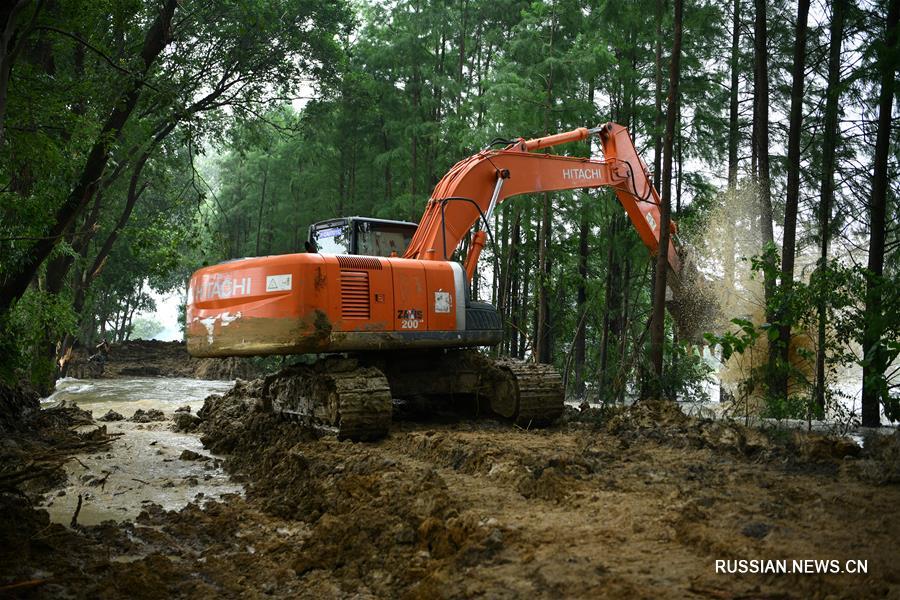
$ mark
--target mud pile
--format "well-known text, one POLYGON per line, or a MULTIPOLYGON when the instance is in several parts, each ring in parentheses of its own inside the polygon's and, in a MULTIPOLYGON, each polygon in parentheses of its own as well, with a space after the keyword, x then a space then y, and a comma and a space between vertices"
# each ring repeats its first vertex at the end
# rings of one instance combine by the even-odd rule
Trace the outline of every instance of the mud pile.
MULTIPOLYGON (((554 596, 682 595, 691 589, 648 584, 634 569, 657 551, 673 555, 657 582, 684 578, 689 570, 699 593, 717 596, 729 591, 758 594, 760 588, 711 578, 712 557, 769 553, 776 556, 814 552, 824 527, 844 531, 843 514, 838 508, 807 517, 797 503, 834 501, 845 493, 879 505, 898 495, 896 489, 866 497, 869 482, 880 484, 866 472, 891 473, 893 445, 862 451, 850 442, 817 434, 764 432, 735 423, 700 420, 686 416, 672 403, 645 403, 589 421, 570 420, 556 429, 523 432, 494 421, 459 422, 450 426, 395 422, 390 437, 374 445, 342 442, 264 413, 262 382, 242 383, 223 397, 211 397, 202 411, 204 440, 213 450, 232 452, 226 467, 248 482, 248 501, 268 516, 303 526, 303 541, 282 559, 308 590, 393 597, 447 597, 508 592, 554 596), (805 489, 788 501, 779 489, 805 489), (705 557, 684 559, 684 551, 705 557)), ((842 590, 839 582, 768 580, 767 594, 842 590)), ((848 552, 846 542, 829 539, 830 548, 848 552)))
MULTIPOLYGON (((249 442, 246 428, 251 418, 258 415, 263 417, 262 402, 263 379, 249 381, 237 380, 234 386, 223 395, 210 395, 196 415, 204 421, 200 424, 201 440, 205 446, 214 452, 232 453, 240 441, 249 442)), ((277 427, 280 423, 272 419, 272 424, 277 427)), ((235 461, 240 459, 235 457, 235 461)))
POLYGON ((672 404, 644 405, 577 418, 570 413, 556 428, 529 431, 495 421, 397 421, 386 439, 366 444, 343 442, 262 411, 263 381, 240 382, 226 394, 207 398, 199 427, 208 449, 229 453, 225 468, 246 482, 247 497, 226 497, 216 503, 203 498, 175 513, 149 503, 134 522, 70 529, 52 524, 19 499, 0 493, 0 592, 8 585, 32 586, 39 596, 119 597, 446 598, 492 597, 577 598, 721 598, 892 597, 900 593, 897 576, 900 488, 889 476, 900 457, 900 436, 867 441, 859 456, 839 456, 824 438, 753 432, 736 424, 689 419, 672 404), (724 558, 869 560, 867 575, 717 575, 714 561, 724 558), (881 480, 857 476, 871 467, 883 476, 881 480))
POLYGON ((771 457, 780 450, 763 431, 756 429, 748 428, 732 421, 716 421, 689 417, 673 402, 660 401, 656 402, 641 402, 621 411, 610 419, 606 426, 607 431, 627 443, 639 440, 650 440, 680 447, 703 448, 734 453, 750 457, 771 457))
POLYGON ((895 456, 889 451, 880 450, 891 446, 879 441, 863 448, 848 438, 807 431, 749 427, 735 421, 702 419, 685 415, 674 402, 641 402, 620 411, 610 417, 606 423, 606 430, 626 443, 649 440, 675 447, 704 448, 719 452, 726 452, 762 461, 777 461, 795 465, 831 463, 836 468, 847 458, 861 457, 873 460, 888 471, 900 466, 900 450, 895 456))
POLYGON ((40 408, 38 393, 25 384, 13 386, 0 382, 0 432, 19 430, 33 417, 37 414, 40 408))
POLYGON ((403 590, 425 596, 440 594, 425 575, 441 568, 464 568, 467 564, 484 563, 503 545, 504 533, 497 525, 466 511, 451 495, 447 481, 428 464, 402 464, 381 454, 378 446, 342 442, 261 411, 261 381, 250 383, 241 382, 224 397, 210 397, 201 413, 204 444, 214 451, 232 453, 225 467, 248 482, 248 498, 274 517, 302 523, 309 529, 302 545, 286 564, 298 575, 327 576, 349 586, 341 592, 366 589, 377 595, 393 596, 403 590))
POLYGON ((900 484, 900 429, 889 436, 873 435, 868 437, 865 442, 865 456, 867 460, 861 462, 857 465, 856 471, 862 478, 877 484, 900 484))
POLYGON ((90 414, 72 405, 64 404, 51 409, 39 410, 20 422, 16 429, 7 430, 0 438, 0 491, 38 493, 64 476, 62 469, 63 463, 79 452, 103 449, 111 440, 104 426, 96 426, 90 414))
POLYGON ((252 379, 262 374, 262 369, 253 363, 250 359, 238 357, 228 357, 226 358, 213 358, 191 359, 196 362, 193 376, 200 379, 218 380, 252 379))
POLYGON ((15 430, 7 430, 0 439, 0 595, 5 591, 27 591, 34 569, 28 564, 33 556, 54 546, 54 537, 66 530, 60 525, 51 525, 47 511, 35 510, 32 506, 44 491, 66 479, 62 466, 78 452, 105 450, 112 438, 106 435, 105 427, 96 427, 89 413, 72 406, 65 405, 35 412, 19 423, 15 430), (11 581, 26 582, 26 585, 8 590, 2 586, 11 581))
POLYGON ((293 577, 288 567, 268 559, 259 560, 259 555, 277 554, 287 546, 301 542, 302 529, 286 530, 236 497, 227 504, 211 503, 192 505, 177 513, 166 512, 151 503, 135 522, 120 525, 109 522, 97 526, 72 529, 50 522, 45 511, 36 511, 20 496, 0 493, 0 596, 8 597, 124 598, 188 597, 195 598, 255 596, 278 589, 288 597, 295 597, 297 589, 291 585, 293 577))

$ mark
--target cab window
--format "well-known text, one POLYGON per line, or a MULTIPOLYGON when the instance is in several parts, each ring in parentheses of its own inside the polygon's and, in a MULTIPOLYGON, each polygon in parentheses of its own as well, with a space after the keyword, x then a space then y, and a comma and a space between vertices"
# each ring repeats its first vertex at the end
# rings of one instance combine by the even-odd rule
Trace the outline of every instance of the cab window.
POLYGON ((350 228, 346 225, 340 226, 329 226, 314 230, 313 240, 319 253, 327 254, 338 254, 343 255, 350 254, 350 228))
POLYGON ((362 221, 357 223, 357 252, 361 255, 389 257, 394 251, 398 255, 402 256, 410 242, 415 231, 415 227, 400 226, 362 221))

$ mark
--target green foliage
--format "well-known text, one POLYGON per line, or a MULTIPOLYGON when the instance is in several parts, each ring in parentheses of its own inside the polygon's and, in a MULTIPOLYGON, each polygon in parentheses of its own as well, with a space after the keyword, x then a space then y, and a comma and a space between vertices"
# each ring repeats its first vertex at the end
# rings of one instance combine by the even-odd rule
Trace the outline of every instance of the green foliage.
POLYGON ((738 327, 737 331, 727 331, 721 335, 717 335, 712 333, 704 333, 704 337, 710 345, 721 347, 722 359, 725 361, 729 360, 734 354, 742 354, 752 348, 760 337, 760 332, 756 325, 747 319, 735 318, 730 321, 738 327))
POLYGON ((46 394, 51 390, 46 383, 55 379, 56 366, 54 360, 55 354, 46 349, 47 340, 61 339, 65 334, 75 332, 77 317, 72 309, 70 299, 63 295, 51 294, 35 289, 29 289, 16 305, 4 326, 2 332, 4 343, 12 342, 16 346, 9 348, 10 356, 15 357, 15 361, 3 364, 2 377, 7 381, 16 381, 21 373, 26 373, 29 380, 41 393, 46 394))
MULTIPOLYGON (((2 62, 10 81, 0 98, 0 147, 0 285, 31 275, 34 285, 9 314, 0 314, 5 331, 15 342, 0 344, 5 380, 28 374, 48 387, 54 378, 55 353, 64 334, 76 334, 85 343, 100 335, 126 337, 134 312, 151 305, 145 286, 164 291, 180 287, 205 254, 198 215, 208 191, 198 178, 194 162, 207 140, 222 138, 236 119, 254 119, 275 103, 290 102, 315 82, 331 82, 342 59, 336 37, 346 34, 350 17, 346 3, 327 0, 229 0, 213 3, 188 0, 176 4, 172 28, 163 35, 164 49, 147 69, 141 48, 158 33, 152 26, 161 14, 162 3, 119 0, 91 4, 74 0, 28 3, 13 21, 3 24, 11 38, 2 62), (36 245, 50 238, 57 247, 38 274, 29 272, 29 257, 36 245), (87 171, 86 164, 105 166, 84 193, 72 194, 87 171), (135 100, 120 130, 105 131, 104 124, 135 100), (63 224, 62 235, 47 237, 49 231, 63 224)), ((288 161, 278 167, 289 171, 295 163, 288 161)), ((17 300, 11 292, 4 306, 17 300)))
MULTIPOLYGON (((92 195, 30 291, 49 297, 21 299, 16 315, 0 315, 7 335, 0 343, 4 369, 27 373, 64 332, 75 331, 81 340, 126 335, 134 312, 148 305, 147 291, 178 289, 196 267, 234 257, 299 251, 310 222, 353 214, 418 221, 433 186, 457 161, 485 147, 495 137, 528 137, 613 120, 627 125, 651 170, 662 130, 657 105, 665 99, 672 26, 668 5, 652 0, 594 4, 568 0, 467 0, 463 2, 280 0, 180 1, 168 45, 148 73, 135 110, 120 133, 106 136, 110 160, 92 195), (7 341, 21 335, 24 345, 7 341)), ((105 120, 141 66, 139 49, 160 3, 114 0, 90 5, 74 0, 30 4, 14 25, 16 40, 25 40, 11 71, 0 172, 0 283, 7 278, 54 222, 56 212, 78 179, 105 120)), ((548 277, 537 277, 542 197, 524 197, 499 208, 493 228, 497 246, 486 248, 473 294, 503 305, 508 334, 501 351, 525 357, 532 352, 537 290, 543 284, 551 299, 552 360, 563 370, 571 365, 575 331, 583 324, 586 342, 583 375, 607 396, 620 400, 636 385, 645 353, 641 343, 649 308, 650 265, 646 249, 609 191, 559 193, 553 196, 548 277), (579 274, 582 218, 586 220, 586 279, 579 274), (576 302, 578 288, 584 287, 585 305, 576 302)), ((675 196, 680 233, 696 240, 704 235, 726 170, 729 84, 730 2, 689 2, 685 11, 679 123, 676 133, 675 196)), ((775 323, 735 322, 735 330, 712 339, 730 354, 750 353, 760 340, 777 340, 778 326, 806 329, 823 297, 834 329, 829 354, 831 368, 861 359, 845 341, 859 339, 860 323, 877 321, 885 333, 875 360, 888 366, 898 358, 896 227, 888 233, 883 312, 862 314, 864 277, 835 263, 771 301, 775 323)), ((839 164, 847 193, 839 190, 835 223, 857 241, 866 220, 862 203, 872 142, 867 124, 844 142, 839 164)), ((814 198, 820 176, 816 125, 827 22, 810 27, 810 59, 803 185, 814 198)), ((866 123, 873 121, 875 35, 854 49, 844 96, 866 123)), ((770 19, 772 111, 785 113, 793 35, 790 19, 770 19)), ((684 347, 670 344, 666 389, 680 398, 695 395, 705 375, 702 361, 684 347)), ((752 38, 745 33, 753 11, 745 4, 737 64, 739 100, 747 107, 752 94, 752 38)), ((741 188, 752 188, 749 110, 739 114, 741 188)), ((883 20, 878 3, 854 11, 857 31, 877 31, 883 20)), ((769 367, 787 372, 799 399, 810 395, 805 370, 775 362, 769 367)), ((897 394, 897 373, 889 370, 876 381, 885 404, 897 394)), ((783 185, 783 159, 773 156, 772 187, 777 214, 783 185)), ((759 219, 755 208, 727 216, 751 234, 759 219)), ((772 415, 793 413, 794 399, 772 399, 772 415)), ((598 148, 585 143, 555 149, 583 157, 598 148)), ((778 263, 773 248, 755 266, 760 273, 778 263)), ((737 252, 757 252, 756 237, 748 234, 737 252)), ((780 146, 783 127, 772 126, 773 149, 780 146)), ((896 190, 891 190, 888 215, 897 215, 896 190)), ((800 227, 801 248, 816 228, 800 227)), ((788 15, 791 7, 778 1, 773 14, 788 15)), ((891 175, 896 182, 896 153, 892 152, 891 175)))
POLYGON ((714 370, 704 358, 701 351, 695 346, 682 342, 673 343, 672 340, 666 339, 665 355, 667 361, 661 386, 663 398, 701 404, 710 401, 708 387, 712 380, 711 376, 714 370))
POLYGON ((150 317, 139 317, 133 321, 131 329, 131 339, 152 339, 164 330, 164 325, 152 316, 150 317))
MULTIPOLYGON (((360 9, 361 22, 352 42, 346 42, 338 80, 322 87, 322 95, 297 112, 284 105, 238 122, 224 138, 218 160, 204 173, 215 191, 215 198, 207 198, 204 243, 207 262, 257 254, 296 252, 301 246, 310 222, 354 214, 418 221, 434 183, 457 161, 485 146, 492 138, 539 135, 615 119, 629 123, 638 136, 645 136, 657 126, 652 92, 653 32, 645 26, 655 3, 585 8, 580 2, 534 3, 508 0, 498 7, 497 2, 364 4, 360 9)), ((564 370, 574 331, 583 321, 588 341, 585 374, 620 398, 637 374, 642 315, 649 303, 647 252, 610 191, 555 194, 551 242, 551 275, 545 282, 555 307, 551 324, 554 361, 564 370), (578 286, 578 237, 567 233, 577 228, 584 210, 590 221, 586 317, 576 308, 571 291, 578 286), (611 315, 604 371, 600 367, 604 314, 611 315), (607 307, 606 291, 610 284, 618 290, 607 307)), ((494 231, 498 247, 487 247, 481 262, 485 271, 497 264, 497 271, 482 279, 478 296, 500 302, 499 278, 509 262, 514 220, 520 219, 519 251, 509 274, 519 287, 517 305, 506 309, 508 333, 504 351, 524 355, 531 352, 531 326, 536 286, 523 275, 535 272, 541 198, 523 197, 497 211, 494 231)), ((714 7, 705 7, 691 25, 698 33, 712 30, 714 7)), ((697 71, 714 46, 699 39, 690 47, 697 71)), ((695 196, 709 193, 705 177, 694 173, 687 187, 695 196)), ((591 149, 584 144, 558 147, 557 152, 586 156, 591 149)), ((692 99, 707 94, 698 78, 691 87, 692 99)), ((690 134, 701 136, 710 123, 698 119, 690 134)), ((698 155, 694 145, 684 143, 686 156, 698 155)))

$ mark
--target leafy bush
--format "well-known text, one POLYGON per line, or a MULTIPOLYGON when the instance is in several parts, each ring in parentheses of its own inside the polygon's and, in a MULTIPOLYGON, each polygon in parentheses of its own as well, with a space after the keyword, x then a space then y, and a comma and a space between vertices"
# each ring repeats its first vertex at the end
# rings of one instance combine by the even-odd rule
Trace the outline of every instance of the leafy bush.
POLYGON ((6 322, 0 324, 3 341, 3 346, 0 350, 4 358, 1 376, 6 382, 12 384, 24 376, 43 394, 49 393, 56 378, 55 347, 48 346, 47 340, 60 339, 66 334, 74 332, 77 321, 69 296, 47 293, 31 287, 15 305, 6 322))
POLYGON ((700 403, 709 402, 710 398, 707 387, 712 381, 711 376, 713 369, 699 352, 697 348, 684 342, 674 342, 667 339, 665 354, 669 361, 663 377, 662 384, 663 397, 684 401, 700 403))

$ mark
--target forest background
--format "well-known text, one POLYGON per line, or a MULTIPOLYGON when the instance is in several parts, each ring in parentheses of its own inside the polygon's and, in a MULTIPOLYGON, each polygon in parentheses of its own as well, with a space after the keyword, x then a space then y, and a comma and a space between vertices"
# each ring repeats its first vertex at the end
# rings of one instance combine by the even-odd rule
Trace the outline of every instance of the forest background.
MULTIPOLYGON (((500 206, 472 293, 499 306, 508 334, 498 352, 557 364, 571 393, 615 402, 643 390, 673 398, 701 398, 709 368, 697 349, 705 342, 737 369, 731 393, 763 398, 762 411, 774 416, 820 415, 837 404, 839 374, 850 365, 862 369, 862 421, 869 425, 900 412, 900 272, 897 0, 811 2, 807 0, 639 0, 624 2, 481 0, 354 2, 311 0, 139 1, 13 0, 0 10, 0 375, 8 386, 25 381, 47 393, 71 347, 134 336, 134 315, 153 307, 148 290, 177 291, 195 268, 230 258, 301 251, 309 223, 332 217, 358 215, 417 221, 434 184, 455 163, 499 138, 533 137, 613 120, 627 126, 703 275, 717 310, 705 339, 681 336, 654 301, 654 265, 610 190, 524 196, 500 206)), ((573 155, 597 154, 598 146, 585 143, 555 149, 573 155)))

